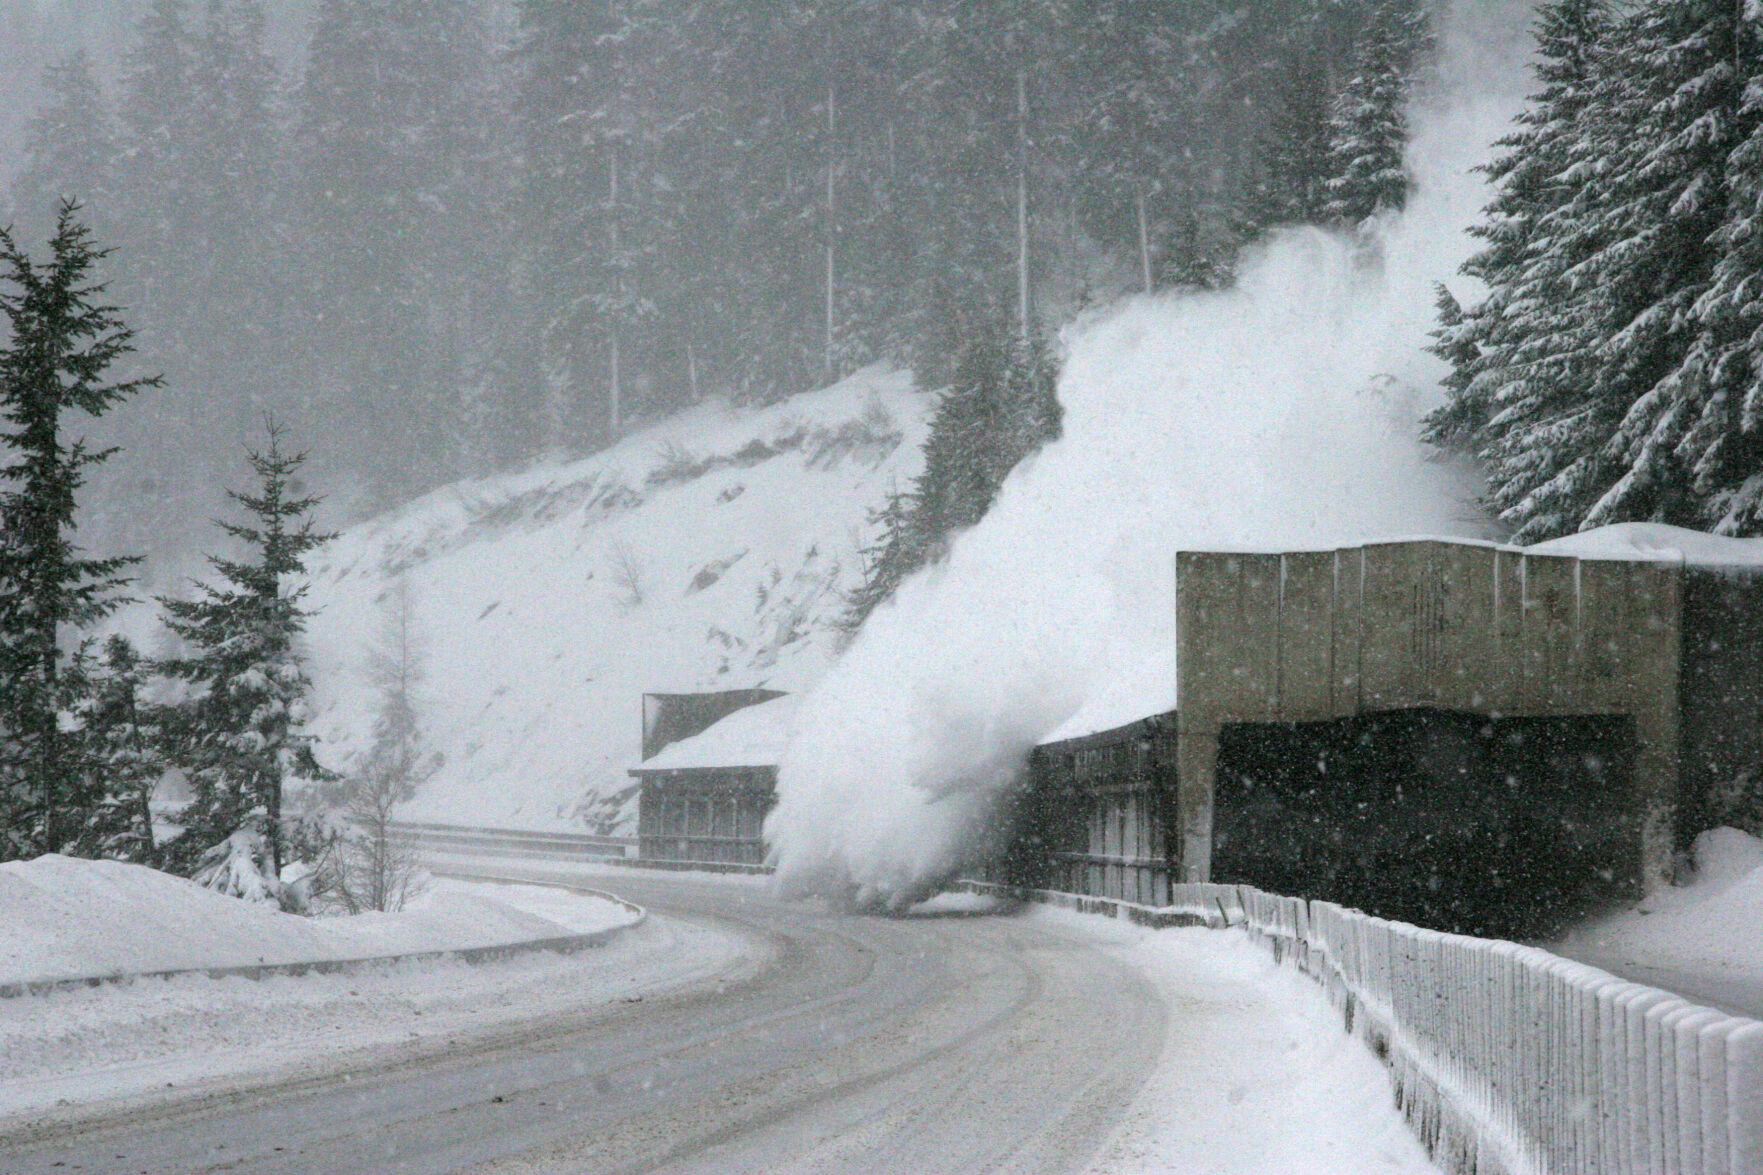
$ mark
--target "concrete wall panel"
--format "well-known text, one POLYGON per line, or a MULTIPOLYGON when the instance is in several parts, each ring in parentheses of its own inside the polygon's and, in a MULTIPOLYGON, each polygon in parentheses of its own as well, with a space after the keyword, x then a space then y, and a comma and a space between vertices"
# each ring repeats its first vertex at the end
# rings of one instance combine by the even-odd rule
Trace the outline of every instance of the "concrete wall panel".
POLYGON ((1361 655, 1363 642, 1361 633, 1364 558, 1362 550, 1335 551, 1333 560, 1335 573, 1334 618, 1331 626, 1333 681, 1332 717, 1343 717, 1360 713, 1362 701, 1361 655))
POLYGON ((1335 557, 1333 552, 1286 554, 1282 561, 1279 639, 1278 713, 1319 719, 1333 716, 1334 587, 1335 557))
POLYGON ((1624 714, 1634 718, 1639 742, 1634 777, 1642 827, 1636 829, 1635 880, 1659 885, 1668 867, 1677 778, 1682 569, 1674 565, 1537 556, 1479 545, 1430 540, 1375 544, 1331 552, 1276 555, 1182 553, 1177 556, 1179 781, 1178 814, 1184 879, 1205 880, 1209 877, 1211 814, 1219 728, 1225 723, 1305 721, 1430 706, 1494 716, 1624 714))

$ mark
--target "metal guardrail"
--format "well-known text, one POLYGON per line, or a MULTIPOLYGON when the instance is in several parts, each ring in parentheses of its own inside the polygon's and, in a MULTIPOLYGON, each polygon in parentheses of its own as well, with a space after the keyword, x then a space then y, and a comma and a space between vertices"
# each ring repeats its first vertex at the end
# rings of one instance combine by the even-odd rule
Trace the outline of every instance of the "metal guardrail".
MULTIPOLYGON (((414 822, 394 822, 393 829, 409 838, 420 853, 432 856, 561 861, 675 871, 763 874, 773 872, 768 866, 752 861, 679 857, 639 856, 639 838, 500 829, 481 826, 462 826, 414 822)), ((744 849, 753 842, 736 838, 687 837, 647 838, 643 840, 693 845, 702 842, 717 851, 730 846, 744 851, 725 855, 746 855, 744 849)))
POLYGON ((618 859, 635 856, 637 838, 568 833, 516 830, 477 826, 401 821, 392 824, 393 831, 409 838, 418 849, 478 856, 532 858, 578 861, 618 859))

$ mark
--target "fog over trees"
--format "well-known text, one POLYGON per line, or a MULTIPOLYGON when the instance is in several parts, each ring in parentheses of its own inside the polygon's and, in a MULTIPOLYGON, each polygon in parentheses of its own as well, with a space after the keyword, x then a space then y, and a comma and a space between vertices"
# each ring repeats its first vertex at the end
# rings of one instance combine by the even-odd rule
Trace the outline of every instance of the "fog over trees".
POLYGON ((928 389, 948 383, 962 342, 955 323, 1060 321, 1081 304, 1126 290, 1226 282, 1238 249, 1271 222, 1360 216, 1401 197, 1399 108, 1424 29, 1415 0, 1034 0, 876 0, 755 5, 699 0, 325 0, 267 7, 252 0, 0 0, 7 85, 28 115, 11 123, 11 215, 23 242, 40 242, 60 194, 80 198, 137 339, 142 369, 165 374, 166 388, 103 421, 101 438, 123 447, 85 501, 88 542, 169 561, 199 547, 211 503, 270 410, 312 455, 311 473, 336 524, 462 476, 604 446, 636 424, 711 395, 758 403, 816 386, 878 359, 910 365, 928 389))

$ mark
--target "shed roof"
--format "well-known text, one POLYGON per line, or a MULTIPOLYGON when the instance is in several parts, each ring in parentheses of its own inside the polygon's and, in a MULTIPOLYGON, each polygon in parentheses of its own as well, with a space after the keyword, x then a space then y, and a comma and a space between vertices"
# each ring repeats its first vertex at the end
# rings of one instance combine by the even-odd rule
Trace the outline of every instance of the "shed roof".
POLYGON ((1529 554, 1578 557, 1582 559, 1680 562, 1692 566, 1725 567, 1763 567, 1763 538, 1744 539, 1715 535, 1659 523, 1621 523, 1575 534, 1535 545, 1526 549, 1529 554))
POLYGON ((697 735, 672 743, 634 770, 643 772, 730 767, 772 767, 778 764, 791 736, 799 695, 787 695, 738 710, 721 719, 697 735))

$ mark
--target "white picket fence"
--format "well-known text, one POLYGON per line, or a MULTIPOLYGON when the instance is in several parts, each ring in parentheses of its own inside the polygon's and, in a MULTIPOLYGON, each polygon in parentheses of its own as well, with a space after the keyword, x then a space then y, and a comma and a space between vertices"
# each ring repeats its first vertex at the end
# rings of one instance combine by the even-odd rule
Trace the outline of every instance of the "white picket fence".
POLYGON ((1239 925, 1281 960, 1320 982, 1349 1025, 1390 1066, 1404 1113, 1441 1167, 1465 1175, 1763 1175, 1763 1022, 1729 1016, 1530 947, 1416 928, 1327 903, 1275 896, 1245 886, 1172 885, 1171 906, 1160 919, 1239 925))

